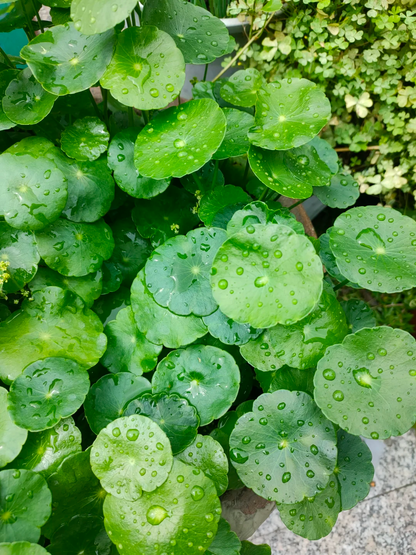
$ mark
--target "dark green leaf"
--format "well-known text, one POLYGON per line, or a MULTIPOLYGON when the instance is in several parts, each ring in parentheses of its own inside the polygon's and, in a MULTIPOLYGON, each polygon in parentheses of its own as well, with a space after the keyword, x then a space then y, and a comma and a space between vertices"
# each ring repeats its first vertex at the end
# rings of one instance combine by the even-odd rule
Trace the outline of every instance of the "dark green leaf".
POLYGON ((219 522, 217 533, 207 552, 207 555, 240 555, 241 543, 235 532, 231 531, 229 523, 225 519, 221 518, 219 522))
POLYGON ((376 326, 376 320, 373 312, 369 305, 367 305, 364 301, 353 299, 342 302, 341 305, 345 313, 348 326, 353 334, 363 328, 372 328, 376 326))
POLYGON ((198 214, 200 218, 206 226, 211 226, 217 214, 227 207, 231 205, 250 202, 251 198, 242 188, 231 185, 224 186, 218 186, 210 190, 207 194, 202 197, 198 214))
POLYGON ((54 534, 52 538, 51 543, 48 547, 48 552, 53 555, 110 555, 112 544, 105 530, 104 526, 103 517, 88 515, 81 516, 76 516, 65 526, 58 529, 54 534))
POLYGON ((80 161, 92 161, 97 159, 107 150, 110 136, 105 126, 101 120, 96 117, 88 117, 77 120, 71 125, 66 128, 62 134, 61 141, 62 150, 70 157, 80 161))

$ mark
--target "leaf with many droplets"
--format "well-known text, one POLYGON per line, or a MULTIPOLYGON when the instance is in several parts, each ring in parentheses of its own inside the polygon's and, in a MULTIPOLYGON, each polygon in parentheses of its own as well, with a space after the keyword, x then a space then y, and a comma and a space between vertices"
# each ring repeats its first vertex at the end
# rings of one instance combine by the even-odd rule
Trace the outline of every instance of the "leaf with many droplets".
POLYGON ((261 328, 271 327, 279 323, 289 325, 305 317, 313 308, 319 299, 322 291, 322 266, 311 243, 306 237, 297 234, 287 226, 274 224, 247 225, 243 230, 231 236, 219 249, 214 260, 211 275, 211 283, 214 297, 223 313, 240 323, 248 323, 254 327, 261 328))
POLYGON ((74 160, 67 157, 59 150, 55 148, 48 151, 46 156, 52 159, 68 180, 68 198, 63 213, 66 218, 72 221, 79 222, 95 222, 109 211, 114 199, 115 187, 113 179, 105 158, 98 159, 90 162, 86 161, 83 162, 74 160))
POLYGON ((112 551, 112 543, 105 530, 102 516, 84 515, 77 515, 65 526, 61 527, 55 532, 48 547, 48 553, 52 555, 97 555, 111 555, 112 551))
POLYGON ((170 35, 182 53, 187 64, 206 64, 227 53, 229 44, 229 33, 224 23, 206 10, 198 6, 193 5, 183 0, 160 0, 156 3, 149 2, 145 4, 143 15, 143 24, 148 25, 155 25, 170 35))
POLYGON ((254 116, 236 109, 230 108, 223 108, 223 111, 226 117, 227 122, 226 133, 222 142, 219 148, 213 155, 213 159, 220 160, 232 157, 240 156, 247 153, 250 146, 248 138, 249 129, 254 126, 254 116))
POLYGON ((24 541, 14 542, 6 542, 0 544, 0 555, 48 555, 48 552, 40 545, 24 541))
POLYGON ((140 271, 133 283, 131 291, 131 300, 133 312, 138 329, 153 343, 160 345, 164 345, 169 348, 178 348, 193 342, 206 334, 208 330, 201 318, 192 315, 188 316, 179 316, 156 303, 146 286, 145 281, 144 271, 140 271))
POLYGON ((260 201, 254 201, 244 207, 236 212, 235 213, 227 225, 227 232, 229 236, 242 230, 248 225, 264 224, 269 223, 282 224, 292 228, 296 233, 305 235, 305 232, 302 224, 296 220, 295 216, 291 213, 289 209, 281 207, 274 209, 269 209, 267 205, 260 201))
POLYGON ((311 497, 326 485, 336 463, 336 435, 332 423, 326 419, 309 395, 305 393, 281 390, 270 394, 263 394, 254 401, 253 412, 248 412, 238 420, 230 438, 230 458, 240 478, 245 485, 264 498, 282 503, 295 503, 303 500, 305 496, 311 497))
POLYGON ((187 447, 184 451, 176 455, 177 459, 191 466, 198 468, 203 471, 206 476, 211 479, 215 486, 219 496, 223 494, 227 490, 228 484, 228 470, 229 466, 227 457, 220 443, 210 436, 198 434, 192 444, 187 447))
POLYGON ((332 208, 347 208, 355 203, 360 195, 359 186, 358 184, 351 175, 341 173, 333 176, 329 186, 321 187, 314 187, 314 195, 324 204, 332 208))
POLYGON ((170 352, 159 364, 152 379, 152 388, 155 393, 166 391, 176 393, 183 397, 187 398, 190 403, 196 407, 203 427, 227 412, 237 397, 240 381, 240 373, 237 365, 231 355, 225 351, 211 346, 197 345, 170 352))
POLYGON ((16 124, 8 118, 3 109, 1 99, 3 99, 5 95, 6 90, 11 81, 19 75, 19 71, 14 69, 8 69, 0 72, 0 131, 7 130, 12 128, 16 126, 16 124))
POLYGON ((281 361, 288 366, 304 370, 310 368, 315 367, 318 361, 324 354, 328 347, 342 341, 349 331, 344 313, 339 303, 333 295, 323 291, 318 303, 306 317, 290 326, 278 325, 265 331, 265 337, 261 336, 256 339, 242 353, 246 353, 249 359, 255 361, 266 358, 267 362, 258 369, 267 371, 269 367, 268 360, 272 353, 272 359, 281 361))
POLYGON ((178 188, 172 185, 164 192, 153 199, 145 200, 139 200, 135 202, 135 207, 132 212, 132 218, 139 232, 143 237, 151 239, 152 244, 156 246, 164 242, 171 237, 175 237, 179 233, 183 235, 198 225, 199 219, 193 209, 197 204, 195 197, 182 188, 178 188), (159 216, 163 214, 162 218, 159 216))
POLYGON ((104 260, 110 258, 114 248, 114 241, 110 227, 101 220, 94 223, 77 223, 61 219, 35 235, 37 240, 40 255, 48 266, 65 276, 81 277, 100 269, 104 260))
POLYGON ((47 479, 51 474, 55 472, 64 459, 76 453, 81 451, 81 431, 76 427, 73 419, 70 417, 63 420, 54 427, 40 432, 30 432, 24 445, 20 453, 10 466, 15 469, 20 469, 22 468, 32 470, 40 474, 47 479))
POLYGON ((174 455, 182 451, 192 443, 196 436, 200 421, 197 411, 186 399, 174 394, 169 395, 164 393, 153 395, 149 393, 144 393, 139 397, 130 402, 125 411, 123 416, 129 416, 133 414, 139 414, 147 417, 151 419, 162 429, 169 439, 171 446, 174 455))
POLYGON ((185 79, 185 63, 181 52, 176 46, 174 41, 167 33, 153 25, 146 25, 142 27, 131 27, 126 29, 119 35, 115 53, 100 81, 103 88, 109 89, 113 97, 126 106, 132 106, 144 110, 162 109, 178 96, 183 86, 185 79))
POLYGON ((153 491, 163 484, 166 480, 172 467, 173 459, 170 443, 165 433, 149 418, 136 414, 117 419, 106 426, 98 435, 91 449, 91 467, 95 475, 99 478, 104 489, 113 496, 129 501, 137 501, 142 495, 143 491, 153 491))
POLYGON ((218 309, 208 316, 203 317, 203 321, 207 325, 209 333, 214 337, 218 338, 221 342, 230 345, 243 345, 252 339, 256 339, 262 332, 262 330, 253 328, 250 324, 240 324, 229 318, 218 309))
POLYGON ((125 20, 130 14, 136 6, 136 0, 124 0, 121 2, 118 0, 72 0, 71 6, 71 17, 74 22, 74 27, 81 33, 85 35, 93 35, 105 32, 125 20))
POLYGON ((71 291, 79 296, 84 302, 89 309, 92 306, 95 300, 100 297, 102 289, 102 274, 101 270, 94 272, 82 277, 70 277, 64 276, 55 271, 45 267, 40 267, 35 276, 30 282, 29 288, 33 292, 43 289, 50 286, 54 286, 71 291))
POLYGON ((270 546, 263 544, 253 544, 247 541, 242 541, 241 546, 241 550, 240 555, 272 555, 270 546))
POLYGON ((223 112, 215 101, 207 99, 193 100, 177 107, 172 107, 164 111, 151 120, 139 134, 136 141, 134 157, 136 166, 140 174, 157 179, 173 177, 180 177, 196 171, 209 161, 222 142, 226 131, 226 119, 223 112))
POLYGON ((8 118, 16 124, 25 125, 34 125, 40 122, 49 114, 52 109, 57 96, 46 91, 36 79, 28 67, 17 75, 9 84, 5 92, 2 103, 4 112, 8 118))
POLYGON ((134 164, 134 147, 137 136, 140 131, 140 128, 127 128, 117 133, 111 142, 108 151, 108 165, 114 173, 114 178, 118 186, 125 192, 133 197, 146 199, 154 197, 165 191, 170 183, 170 179, 165 179, 157 180, 150 178, 141 176, 134 164))
POLYGON ((363 328, 372 328, 376 326, 376 320, 373 311, 368 304, 361 300, 353 299, 340 303, 346 316, 347 323, 352 333, 356 332, 363 328))
POLYGON ((58 95, 73 94, 90 88, 100 79, 111 60, 116 42, 116 36, 113 29, 99 35, 87 36, 77 31, 73 23, 55 26, 34 38, 30 43, 21 50, 21 56, 28 64, 36 79, 46 91, 58 95))
POLYGON ((15 228, 25 230, 39 230, 45 227, 57 219, 64 208, 67 200, 67 181, 63 173, 57 168, 53 162, 44 158, 34 158, 29 155, 16 156, 9 153, 3 153, 0 157, 0 173, 3 177, 0 197, 1 211, 7 223, 15 228))
POLYGON ((35 238, 33 233, 14 229, 4 222, 0 222, 0 261, 7 265, 7 269, 2 273, 10 275, 2 284, 1 288, 4 293, 12 293, 18 291, 23 288, 25 284, 32 280, 37 271, 39 259, 40 259, 35 238))
POLYGON ((131 307, 128 307, 121 310, 117 315, 116 319, 108 323, 104 330, 108 339, 108 347, 100 363, 114 373, 121 372, 129 372, 133 374, 140 375, 153 369, 157 363, 158 356, 162 349, 162 345, 156 345, 147 340, 145 335, 140 332, 136 325, 131 307))
POLYGON ((256 126, 248 136, 252 144, 265 149, 276 150, 285 150, 301 146, 313 139, 328 122, 331 116, 331 108, 330 103, 323 91, 310 81, 306 79, 289 78, 264 85, 257 93, 256 112, 256 126))
POLYGON ((281 349, 283 345, 274 345, 274 331, 277 326, 264 330, 261 336, 250 341, 240 347, 240 352, 244 359, 256 369, 262 372, 273 372, 281 368, 285 364, 283 360, 279 359, 277 354, 281 349))
POLYGON ((216 310, 217 304, 212 296, 209 277, 213 260, 220 246, 227 236, 225 231, 217 228, 199 228, 189 232, 186 236, 181 235, 167 241, 156 249, 145 265, 146 285, 156 302, 177 314, 185 316, 192 314, 199 316, 209 315, 216 310))
POLYGON ((51 493, 44 478, 38 474, 29 470, 4 470, 0 472, 0 542, 19 541, 37 542, 40 537, 40 529, 47 521, 51 513, 51 504, 52 498, 51 493))
POLYGON ((241 543, 237 535, 230 529, 230 525, 225 519, 221 518, 218 525, 218 531, 212 543, 206 552, 207 555, 240 555, 241 543))
MULTIPOLYGON (((289 391, 302 391, 312 396, 314 387, 313 381, 314 375, 314 369, 300 370, 295 368, 291 368, 287 366, 284 366, 272 374, 270 384, 265 392, 272 393, 279 390, 285 389, 289 391)), ((270 376, 270 374, 266 374, 266 376, 270 376)))
POLYGON ((251 197, 240 187, 232 185, 227 185, 225 186, 218 186, 213 188, 202 197, 198 214, 201 220, 208 226, 212 226, 216 216, 229 206, 242 205, 250 201, 251 197))
POLYGON ((247 68, 249 69, 237 71, 221 86, 220 93, 222 98, 233 105, 244 107, 251 107, 256 103, 257 97, 257 93, 264 83, 264 79, 259 71, 253 68, 247 68))
POLYGON ((9 383, 16 379, 29 364, 48 357, 65 357, 69 356, 83 366, 89 368, 96 365, 106 349, 106 336, 102 333, 103 325, 97 315, 86 307, 80 297, 73 293, 56 287, 48 287, 33 294, 33 301, 25 300, 22 304, 21 308, 0 324, 0 354, 1 362, 0 377, 5 383, 9 383))
POLYGON ((11 386, 8 398, 8 409, 15 423, 19 426, 35 432, 54 427, 63 418, 70 416, 76 412, 83 403, 90 387, 88 372, 77 362, 68 358, 58 357, 50 357, 33 363, 26 367, 21 375, 16 378, 11 386))
POLYGON ((84 118, 76 120, 73 124, 67 127, 63 132, 61 138, 61 148, 70 158, 74 158, 78 161, 93 161, 99 158, 107 150, 110 136, 104 124, 99 118, 88 116, 84 118))
POLYGON ((155 544, 158 544, 157 553, 167 553, 175 555, 197 555, 207 549, 214 538, 221 512, 221 507, 213 482, 197 469, 193 468, 175 459, 171 471, 164 484, 150 493, 143 493, 142 497, 134 502, 127 502, 112 495, 107 496, 104 505, 105 526, 108 534, 117 547, 120 555, 155 555, 155 544))
POLYGON ((382 439, 403 434, 416 422, 416 413, 413 390, 416 385, 416 351, 415 340, 408 332, 387 327, 377 327, 371 329, 365 328, 346 337, 341 345, 335 345, 329 348, 323 358, 319 361, 314 380, 315 386, 314 395, 317 403, 328 417, 347 432, 373 439, 382 439))
POLYGON ((11 418, 11 416, 7 409, 7 390, 0 386, 0 469, 15 460, 19 454, 27 438, 27 430, 21 428, 16 425, 11 418))
POLYGON ((337 520, 338 515, 341 511, 341 504, 340 495, 338 489, 338 482, 336 476, 332 474, 326 487, 320 491, 314 496, 308 496, 300 502, 292 504, 278 504, 277 507, 280 513, 280 517, 287 528, 296 534, 310 540, 317 540, 326 536, 330 533, 337 520))
POLYGON ((313 193, 313 186, 319 187, 329 185, 332 175, 330 168, 320 157, 317 149, 311 143, 300 147, 284 151, 265 150, 252 145, 249 151, 249 163, 256 176, 269 188, 291 198, 309 198, 313 193))
POLYGON ((335 472, 340 486, 341 504, 342 510, 348 510, 352 508, 360 501, 366 498, 370 490, 370 484, 373 479, 374 473, 374 468, 372 462, 372 454, 366 443, 359 437, 350 434, 339 428, 337 435, 338 460, 335 472))
POLYGON ((348 279, 369 290, 392 293, 409 289, 416 286, 416 221, 390 208, 374 206, 367 206, 348 210, 340 215, 336 220, 330 234, 330 247, 335 257, 337 266, 342 274, 348 279))
POLYGON ((92 431, 97 434, 110 423, 122 416, 129 403, 142 394, 151 390, 151 385, 149 381, 143 377, 133 375, 127 371, 122 373, 105 375, 101 378, 91 387, 84 404, 85 414, 89 425, 92 431))

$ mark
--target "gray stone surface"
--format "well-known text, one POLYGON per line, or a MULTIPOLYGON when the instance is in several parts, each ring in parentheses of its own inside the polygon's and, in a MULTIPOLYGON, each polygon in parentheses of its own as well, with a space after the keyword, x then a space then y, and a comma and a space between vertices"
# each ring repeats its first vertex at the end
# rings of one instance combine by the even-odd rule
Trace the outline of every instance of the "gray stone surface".
POLYGON ((314 542, 303 539, 290 532, 282 523, 276 510, 249 541, 257 544, 267 543, 271 546, 273 555, 354 555, 361 554, 388 555, 416 555, 416 432, 412 430, 401 437, 385 440, 382 451, 380 448, 381 442, 369 446, 375 451, 373 459, 376 467, 375 486, 371 489, 369 497, 350 511, 341 513, 331 534, 325 538, 314 542))

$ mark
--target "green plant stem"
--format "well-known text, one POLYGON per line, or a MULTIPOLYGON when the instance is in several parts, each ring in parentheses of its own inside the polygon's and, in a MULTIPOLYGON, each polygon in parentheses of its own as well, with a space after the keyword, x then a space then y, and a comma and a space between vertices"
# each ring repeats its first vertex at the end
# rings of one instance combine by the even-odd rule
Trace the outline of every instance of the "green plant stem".
POLYGON ((91 91, 91 89, 89 89, 91 103, 92 103, 94 110, 98 118, 102 120, 103 118, 101 113, 98 107, 93 95, 91 91))
POLYGON ((108 112, 108 90, 103 88, 104 87, 100 87, 101 89, 103 100, 103 114, 105 123, 108 128, 109 121, 108 112))
POLYGON ((147 125, 150 121, 150 115, 148 110, 141 110, 142 115, 145 123, 147 125))
POLYGON ((266 185, 265 187, 259 198, 259 201, 262 201, 267 193, 268 191, 268 189, 266 185))
POLYGON ((132 27, 132 23, 130 17, 127 17, 125 21, 126 21, 127 27, 130 27, 128 28, 132 27))
POLYGON ((250 166, 249 167, 249 162, 247 158, 246 163, 243 176, 243 184, 245 185, 247 182, 247 178, 250 166))
POLYGON ((0 54, 2 54, 5 60, 10 67, 10 68, 15 69, 15 67, 8 56, 5 52, 0 45, 0 54))
POLYGON ((31 41, 36 36, 32 22, 32 21, 29 16, 25 5, 24 0, 20 0, 21 6, 26 20, 27 26, 28 31, 27 32, 28 36, 31 41))
POLYGON ((203 81, 206 81, 207 74, 208 70, 208 65, 210 64, 205 64, 205 68, 204 72, 203 81))
POLYGON ((307 199, 301 199, 299 200, 287 208, 289 208, 289 210, 291 210, 304 202, 307 199))
POLYGON ((193 178, 198 187, 198 190, 201 192, 203 188, 202 182, 201 181, 198 175, 197 176, 195 172, 193 173, 192 174, 193 178))
POLYGON ((273 12, 266 22, 263 28, 259 30, 256 34, 252 36, 250 40, 241 48, 230 62, 226 66, 212 81, 213 83, 220 78, 228 69, 234 65, 234 64, 248 48, 253 42, 259 38, 268 25, 274 16, 273 12))
POLYGON ((334 291, 336 291, 340 289, 346 285, 349 281, 350 280, 346 279, 336 285, 334 288, 334 291))
POLYGON ((132 127, 134 126, 134 114, 133 109, 132 107, 128 107, 128 114, 129 126, 132 127))
POLYGON ((35 14, 41 33, 44 33, 45 31, 45 27, 44 29, 43 23, 39 14, 36 8, 36 6, 34 0, 31 0, 31 3, 35 12, 35 14))
POLYGON ((129 17, 129 18, 131 22, 131 26, 134 27, 135 25, 134 12, 132 12, 129 17))

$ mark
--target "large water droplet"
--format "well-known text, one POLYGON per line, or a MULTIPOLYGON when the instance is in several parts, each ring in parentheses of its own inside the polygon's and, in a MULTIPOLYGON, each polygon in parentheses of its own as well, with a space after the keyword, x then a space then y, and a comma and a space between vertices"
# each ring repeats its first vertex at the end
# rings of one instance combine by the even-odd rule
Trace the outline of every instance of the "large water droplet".
POLYGON ((168 512, 162 507, 158 505, 154 505, 149 508, 146 515, 146 518, 149 524, 154 525, 158 525, 162 523, 168 515, 168 512))
POLYGON ((205 493, 204 489, 202 487, 198 486, 194 486, 191 491, 191 497, 192 497, 194 501, 198 501, 202 499, 204 497, 205 493))

